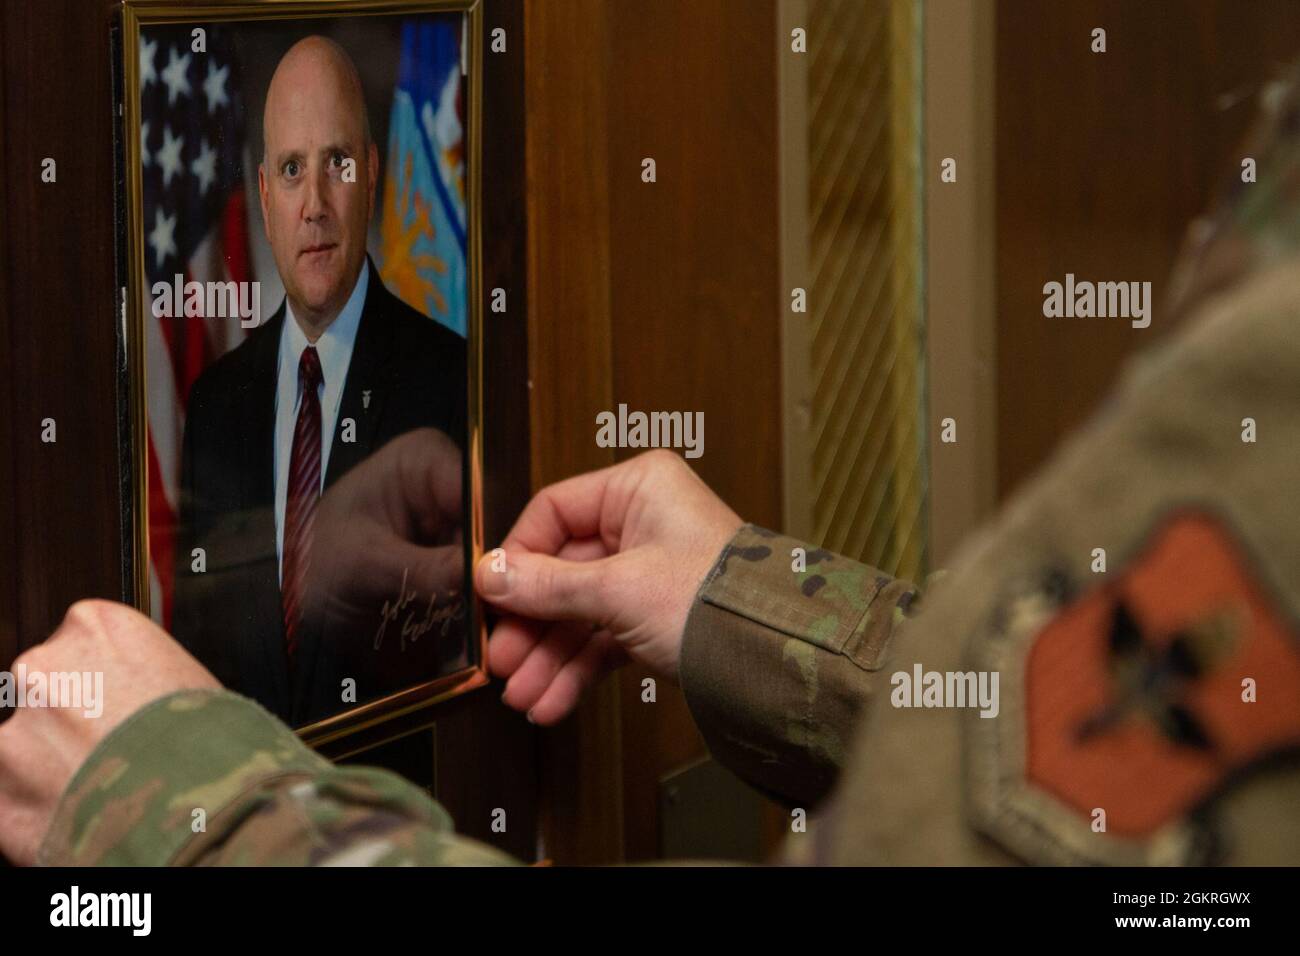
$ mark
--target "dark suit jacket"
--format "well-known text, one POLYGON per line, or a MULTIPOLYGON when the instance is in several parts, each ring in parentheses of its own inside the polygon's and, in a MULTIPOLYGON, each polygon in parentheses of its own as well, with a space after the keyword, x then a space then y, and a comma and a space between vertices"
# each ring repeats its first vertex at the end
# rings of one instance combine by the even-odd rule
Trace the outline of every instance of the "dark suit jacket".
MULTIPOLYGON (((253 698, 295 727, 342 710, 341 679, 358 676, 356 665, 327 650, 330 634, 305 634, 291 665, 285 649, 275 531, 274 434, 278 352, 286 312, 284 304, 244 342, 208 368, 194 384, 189 398, 184 439, 173 630, 176 637, 228 687, 253 698), (208 570, 201 574, 191 572, 192 548, 204 547, 208 570)), ((326 489, 384 443, 412 429, 430 426, 445 432, 463 451, 466 441, 467 368, 465 340, 406 305, 386 289, 372 263, 369 285, 340 404, 325 480, 326 489), (356 442, 342 442, 342 422, 349 417, 356 422, 356 442), (365 390, 371 392, 368 408, 362 404, 365 390)), ((412 684, 435 677, 432 640, 411 657, 412 684)), ((358 685, 358 703, 376 695, 376 688, 358 685)), ((434 656, 455 657, 445 640, 434 656)), ((357 641, 374 640, 372 631, 355 637, 357 641)))

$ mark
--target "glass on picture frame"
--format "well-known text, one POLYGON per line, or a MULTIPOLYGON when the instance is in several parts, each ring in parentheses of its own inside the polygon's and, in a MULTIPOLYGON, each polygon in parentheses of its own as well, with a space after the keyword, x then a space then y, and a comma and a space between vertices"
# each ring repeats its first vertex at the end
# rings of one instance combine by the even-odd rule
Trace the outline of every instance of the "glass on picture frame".
POLYGON ((321 745, 404 716, 486 683, 484 620, 469 577, 482 548, 480 493, 480 5, 478 0, 181 3, 125 0, 121 24, 123 98, 121 271, 124 277, 131 562, 136 601, 230 688, 255 700, 321 745))

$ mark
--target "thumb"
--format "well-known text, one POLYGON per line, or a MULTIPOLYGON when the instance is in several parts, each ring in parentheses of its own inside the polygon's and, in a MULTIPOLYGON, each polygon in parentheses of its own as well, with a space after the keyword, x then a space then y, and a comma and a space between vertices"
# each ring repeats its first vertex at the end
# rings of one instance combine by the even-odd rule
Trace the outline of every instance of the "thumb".
POLYGON ((610 615, 604 581, 611 558, 588 561, 570 561, 542 554, 520 552, 506 555, 505 570, 493 570, 494 558, 491 553, 483 555, 475 569, 475 585, 480 595, 497 608, 538 620, 575 620, 593 624, 603 624, 610 615))

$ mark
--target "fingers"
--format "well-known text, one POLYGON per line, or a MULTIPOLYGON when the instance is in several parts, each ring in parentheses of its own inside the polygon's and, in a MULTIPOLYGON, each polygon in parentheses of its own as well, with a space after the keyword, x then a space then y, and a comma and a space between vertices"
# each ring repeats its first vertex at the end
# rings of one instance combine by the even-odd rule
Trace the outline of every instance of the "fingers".
POLYGON ((493 675, 504 678, 512 676, 545 635, 547 628, 545 624, 514 616, 508 616, 501 619, 493 630, 488 647, 488 664, 493 675))
POLYGON ((531 721, 543 726, 550 726, 560 721, 575 709, 584 693, 606 673, 626 662, 626 654, 607 630, 592 635, 582 648, 562 667, 539 698, 528 710, 528 716, 531 721))
POLYGON ((541 725, 552 725, 567 716, 576 706, 585 690, 608 670, 626 658, 608 631, 594 633, 573 624, 556 624, 549 629, 545 638, 536 645, 508 682, 502 700, 510 706, 527 713, 530 720, 541 725))
POLYGON ((517 710, 526 711, 538 700, 564 665, 586 644, 591 634, 590 630, 568 623, 550 625, 543 639, 537 643, 507 682, 502 698, 505 703, 517 710))
MULTIPOLYGON (((566 561, 592 561, 607 557, 609 553, 604 544, 598 537, 570 540, 563 545, 556 557, 566 561)), ((506 553, 507 561, 510 553, 506 553)))
POLYGON ((543 554, 507 552, 505 570, 493 570, 493 559, 490 554, 483 557, 475 568, 475 584, 480 596, 500 609, 517 615, 545 621, 573 620, 593 625, 605 626, 610 616, 606 600, 605 578, 610 572, 610 563, 617 558, 604 558, 592 561, 568 561, 543 554))
POLYGON ((544 488, 528 502, 503 544, 507 551, 519 548, 554 556, 564 544, 574 538, 600 537, 602 513, 611 473, 622 466, 615 466, 575 476, 544 488))
MULTIPOLYGON (((490 637, 488 651, 488 665, 494 676, 508 678, 515 672, 535 646, 543 639, 547 630, 547 624, 514 615, 505 615, 499 620, 490 637)), ((603 543, 597 538, 570 540, 561 547, 558 557, 570 561, 590 561, 605 557, 607 553, 603 543)))

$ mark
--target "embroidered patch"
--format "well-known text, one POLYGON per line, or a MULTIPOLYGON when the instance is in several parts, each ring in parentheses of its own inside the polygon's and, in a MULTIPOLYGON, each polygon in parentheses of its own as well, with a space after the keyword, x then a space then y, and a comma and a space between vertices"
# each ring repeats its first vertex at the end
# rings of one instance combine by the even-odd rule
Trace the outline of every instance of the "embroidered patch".
POLYGON ((1075 595, 1059 572, 1014 593, 971 647, 980 668, 1001 672, 1000 717, 966 723, 968 790, 975 826, 1027 860, 1046 863, 1177 864, 1204 862, 1213 843, 1198 812, 1233 775, 1271 755, 1300 747, 1300 648, 1290 621, 1255 578, 1252 567, 1223 525, 1204 514, 1184 513, 1161 525, 1131 562, 1102 586, 1075 595))

